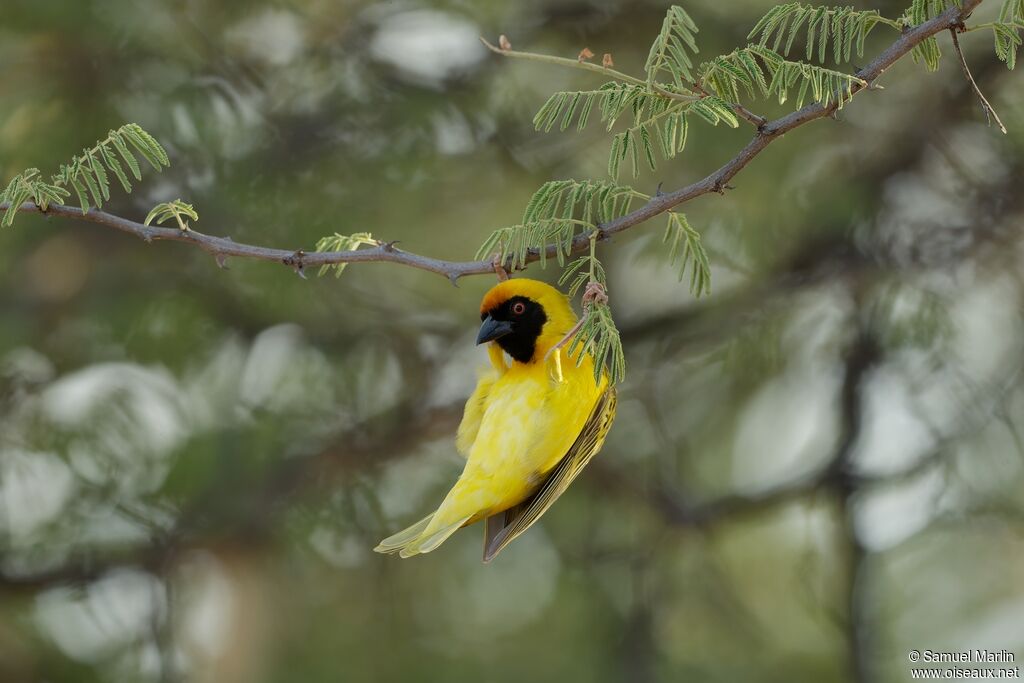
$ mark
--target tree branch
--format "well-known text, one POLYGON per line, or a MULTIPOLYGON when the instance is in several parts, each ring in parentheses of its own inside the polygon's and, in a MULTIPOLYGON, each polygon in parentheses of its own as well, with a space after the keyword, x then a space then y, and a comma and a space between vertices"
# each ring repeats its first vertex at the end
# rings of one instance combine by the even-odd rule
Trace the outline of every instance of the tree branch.
MULTIPOLYGON (((214 256, 220 264, 226 257, 237 257, 281 263, 302 272, 304 269, 343 263, 384 262, 396 263, 444 275, 454 283, 463 275, 494 273, 494 265, 489 261, 458 262, 432 258, 404 251, 395 247, 394 243, 382 242, 373 248, 335 252, 306 252, 300 249, 291 251, 236 242, 229 237, 219 237, 202 233, 192 229, 186 230, 149 226, 93 208, 84 214, 76 207, 57 204, 51 204, 44 213, 35 203, 25 202, 18 211, 78 219, 116 229, 136 236, 146 241, 173 241, 193 244, 214 256)), ((8 203, 0 203, 0 211, 6 210, 8 203)))
MULTIPOLYGON (((147 226, 94 208, 83 214, 78 208, 62 205, 50 205, 44 214, 70 218, 78 218, 135 235, 147 241, 162 240, 190 243, 213 255, 220 264, 227 257, 238 257, 282 263, 302 274, 305 267, 365 262, 392 262, 443 275, 455 285, 462 276, 495 273, 494 265, 491 260, 468 261, 451 261, 428 257, 397 249, 391 242, 381 242, 375 247, 352 251, 307 253, 301 250, 291 251, 238 243, 228 238, 208 235, 192 230, 147 226)), ((838 96, 827 106, 815 103, 760 126, 755 137, 728 162, 701 180, 669 193, 660 193, 636 210, 598 227, 599 239, 606 239, 705 194, 724 192, 729 182, 774 140, 803 125, 832 115, 838 108, 838 96)), ((984 0, 963 0, 961 8, 952 7, 941 14, 919 25, 909 28, 888 48, 855 75, 867 84, 852 83, 850 90, 850 98, 867 88, 890 67, 927 38, 960 25, 984 0)), ((571 253, 581 252, 589 247, 590 233, 578 235, 571 244, 571 253)), ((24 203, 17 209, 22 212, 43 213, 34 203, 24 203)), ((532 250, 527 255, 527 264, 540 259, 540 251, 532 250)), ((554 258, 557 247, 550 246, 546 256, 554 258)), ((596 70, 607 73, 611 70, 591 64, 596 70)), ((0 203, 0 211, 6 210, 8 204, 0 203)))

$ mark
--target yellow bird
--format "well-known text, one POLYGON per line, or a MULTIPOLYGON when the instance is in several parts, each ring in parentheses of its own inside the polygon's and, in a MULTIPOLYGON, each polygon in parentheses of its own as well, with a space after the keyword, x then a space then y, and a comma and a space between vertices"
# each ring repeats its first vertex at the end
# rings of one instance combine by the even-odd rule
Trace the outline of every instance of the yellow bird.
POLYGON ((596 384, 592 356, 585 353, 581 365, 568 358, 564 347, 554 348, 578 323, 567 296, 545 283, 528 279, 513 279, 500 282, 485 295, 480 310, 482 322, 476 344, 487 343, 490 363, 467 402, 456 440, 457 449, 467 458, 464 470, 437 510, 410 527, 382 541, 374 550, 407 557, 432 551, 462 527, 485 519, 484 558, 486 563, 541 517, 600 449, 615 416, 616 396, 605 375, 596 384))

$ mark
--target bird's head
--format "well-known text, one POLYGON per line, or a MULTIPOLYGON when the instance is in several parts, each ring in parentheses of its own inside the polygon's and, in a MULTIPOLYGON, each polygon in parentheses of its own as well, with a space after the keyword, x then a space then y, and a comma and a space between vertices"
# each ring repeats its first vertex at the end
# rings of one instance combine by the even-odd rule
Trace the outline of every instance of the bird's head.
POLYGON ((511 279, 499 283, 484 296, 480 309, 482 323, 477 338, 477 344, 494 342, 514 360, 523 363, 529 363, 543 358, 549 349, 571 330, 577 319, 566 296, 549 284, 529 279, 511 279))

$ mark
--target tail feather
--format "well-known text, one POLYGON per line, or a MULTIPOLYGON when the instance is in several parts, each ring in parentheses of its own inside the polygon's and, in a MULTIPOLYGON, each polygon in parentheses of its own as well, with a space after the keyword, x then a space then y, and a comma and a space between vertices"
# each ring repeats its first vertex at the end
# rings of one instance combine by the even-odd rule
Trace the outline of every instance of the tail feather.
POLYGON ((374 549, 375 552, 387 554, 392 554, 401 550, 414 541, 419 538, 426 529, 433 517, 435 513, 431 513, 423 519, 403 530, 381 541, 374 549))
POLYGON ((399 554, 403 559, 418 554, 427 553, 435 549, 460 528, 471 518, 471 515, 457 520, 425 536, 423 534, 406 545, 401 549, 399 554))

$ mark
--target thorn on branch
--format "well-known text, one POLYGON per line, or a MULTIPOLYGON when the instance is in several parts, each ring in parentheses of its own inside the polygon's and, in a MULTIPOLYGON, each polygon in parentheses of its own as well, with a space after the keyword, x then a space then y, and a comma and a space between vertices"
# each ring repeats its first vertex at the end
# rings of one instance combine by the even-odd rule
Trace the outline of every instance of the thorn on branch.
POLYGON ((307 279, 304 270, 304 259, 306 255, 304 251, 300 249, 289 256, 281 260, 283 264, 292 268, 300 278, 307 279))
POLYGON ((395 251, 395 244, 399 243, 399 240, 393 240, 389 241, 383 242, 378 243, 382 250, 386 252, 391 253, 395 251))
POLYGON ((721 195, 724 195, 726 190, 733 190, 736 188, 720 179, 715 181, 715 183, 713 187, 713 191, 721 195))
POLYGON ((580 52, 577 58, 580 63, 587 61, 595 56, 593 52, 587 47, 584 47, 580 52))
POLYGON ((512 45, 509 40, 505 34, 501 34, 498 41, 500 49, 507 51, 512 49, 512 45))
POLYGON ((614 62, 611 53, 604 53, 602 60, 602 65, 605 69, 614 67, 614 62))
POLYGON ((220 253, 215 253, 215 260, 219 268, 226 270, 231 270, 227 264, 227 255, 220 253))
POLYGON ((663 181, 658 183, 656 190, 654 194, 654 197, 660 197, 666 195, 663 191, 663 186, 664 182, 663 181))

